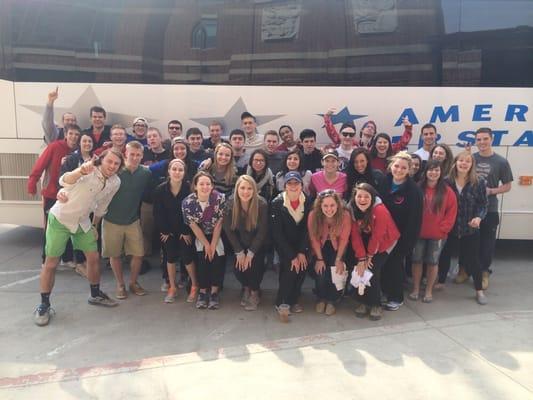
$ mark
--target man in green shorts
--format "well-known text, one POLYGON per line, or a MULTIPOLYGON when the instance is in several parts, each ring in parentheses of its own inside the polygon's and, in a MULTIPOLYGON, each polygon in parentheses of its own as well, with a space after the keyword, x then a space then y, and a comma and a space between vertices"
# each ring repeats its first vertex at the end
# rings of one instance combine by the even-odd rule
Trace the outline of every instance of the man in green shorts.
POLYGON ((122 267, 122 255, 131 256, 129 287, 130 292, 139 296, 146 295, 145 291, 137 281, 141 267, 144 254, 143 237, 139 216, 139 211, 143 195, 151 180, 151 173, 147 166, 140 165, 144 150, 142 143, 134 140, 127 143, 125 155, 125 167, 118 174, 120 181, 120 188, 110 203, 102 225, 102 256, 110 258, 110 263, 116 279, 117 288, 115 298, 124 300, 127 296, 122 267))
POLYGON ((50 209, 46 231, 45 261, 42 268, 40 278, 41 303, 34 312, 34 321, 37 326, 46 326, 50 319, 50 296, 55 280, 55 272, 61 255, 64 251, 68 240, 72 239, 73 247, 84 252, 87 262, 88 279, 90 284, 90 295, 88 299, 89 304, 111 307, 118 304, 100 290, 100 258, 97 247, 97 232, 95 227, 106 212, 110 202, 120 185, 120 180, 116 174, 123 164, 122 154, 110 149, 104 151, 98 159, 88 161, 73 171, 66 173, 60 178, 59 183, 63 188, 58 195, 59 201, 50 209), (94 211, 92 224, 89 216, 94 211))

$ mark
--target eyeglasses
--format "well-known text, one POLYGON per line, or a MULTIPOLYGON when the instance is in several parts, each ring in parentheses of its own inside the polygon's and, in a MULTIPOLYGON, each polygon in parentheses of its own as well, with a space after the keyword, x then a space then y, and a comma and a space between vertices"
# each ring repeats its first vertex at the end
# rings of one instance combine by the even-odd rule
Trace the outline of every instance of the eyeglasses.
POLYGON ((334 189, 326 189, 318 193, 318 197, 321 198, 329 197, 329 196, 333 197, 335 194, 336 193, 334 189))
POLYGON ((135 124, 132 126, 137 127, 146 127, 146 125, 141 123, 142 124, 135 124))
POLYGON ((353 131, 342 131, 341 134, 345 137, 349 137, 347 136, 351 137, 355 136, 355 131, 351 132, 353 131))
POLYGON ((171 126, 167 128, 170 130, 179 130, 183 129, 181 127, 171 126))
POLYGON ((260 163, 265 163, 265 160, 263 159, 253 159, 253 162, 260 163))

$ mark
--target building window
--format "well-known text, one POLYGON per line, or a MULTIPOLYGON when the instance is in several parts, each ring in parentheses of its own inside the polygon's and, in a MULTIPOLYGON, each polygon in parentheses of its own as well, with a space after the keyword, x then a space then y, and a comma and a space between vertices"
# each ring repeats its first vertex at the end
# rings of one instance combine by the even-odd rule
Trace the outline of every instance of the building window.
POLYGON ((208 49, 216 47, 217 23, 217 19, 213 18, 202 18, 198 24, 193 28, 192 35, 192 42, 191 47, 195 49, 208 49))

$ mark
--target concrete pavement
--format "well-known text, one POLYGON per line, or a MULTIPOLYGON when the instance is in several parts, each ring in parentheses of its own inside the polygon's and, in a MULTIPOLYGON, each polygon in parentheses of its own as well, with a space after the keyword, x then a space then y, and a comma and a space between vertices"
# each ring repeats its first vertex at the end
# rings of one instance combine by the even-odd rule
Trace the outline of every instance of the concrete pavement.
MULTIPOLYGON (((34 399, 39 398, 126 398, 173 399, 205 397, 292 398, 398 398, 521 399, 533 399, 533 261, 527 244, 510 243, 498 249, 495 271, 488 294, 490 303, 483 307, 475 304, 473 286, 448 284, 444 291, 436 293, 432 305, 409 301, 397 312, 386 312, 383 320, 376 322, 354 318, 352 300, 342 302, 335 316, 325 317, 314 312, 309 277, 304 294, 305 313, 294 316, 289 324, 280 324, 272 308, 277 276, 270 270, 265 277, 263 301, 258 312, 245 312, 238 306, 239 294, 238 285, 231 273, 227 274, 221 309, 217 311, 199 311, 184 302, 184 292, 175 304, 163 304, 158 270, 141 276, 141 282, 150 292, 148 296, 127 298, 116 310, 87 306, 88 284, 71 271, 59 271, 51 303, 58 313, 47 328, 38 328, 32 324, 31 313, 39 301, 38 282, 40 231, 28 228, 0 226, 0 308, 2 347, 0 354, 0 398, 34 399)), ((104 270, 103 286, 112 295, 114 286, 111 271, 104 270)))

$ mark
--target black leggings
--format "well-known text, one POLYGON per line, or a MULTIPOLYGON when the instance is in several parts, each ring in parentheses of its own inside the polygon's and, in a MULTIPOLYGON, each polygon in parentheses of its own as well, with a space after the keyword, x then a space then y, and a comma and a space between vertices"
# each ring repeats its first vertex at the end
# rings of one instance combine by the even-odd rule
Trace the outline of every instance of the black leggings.
POLYGON ((482 290, 481 270, 479 257, 480 237, 479 229, 473 234, 459 238, 453 235, 449 235, 447 242, 441 253, 439 261, 439 283, 444 283, 450 267, 452 254, 458 252, 459 254, 459 264, 464 267, 467 273, 472 275, 476 290, 482 290))
MULTIPOLYGON (((370 270, 373 274, 370 281, 370 287, 366 287, 363 295, 361 297, 358 293, 358 291, 356 288, 356 300, 371 307, 374 306, 380 306, 381 296, 381 271, 390 254, 383 252, 374 255, 372 259, 373 265, 370 270)), ((353 273, 357 273, 355 267, 353 273)))
POLYGON ((280 255, 279 285, 276 301, 276 305, 285 304, 293 305, 297 303, 301 293, 301 288, 305 279, 307 270, 301 270, 298 272, 291 270, 291 260, 285 258, 280 255))
POLYGON ((176 264, 180 259, 180 273, 186 273, 185 265, 189 265, 195 261, 194 257, 196 252, 194 246, 194 237, 192 237, 193 243, 190 245, 186 244, 185 241, 176 234, 168 237, 167 242, 161 244, 161 251, 162 255, 161 262, 162 277, 168 284, 169 282, 167 263, 176 264))
MULTIPOLYGON (((211 287, 216 287, 221 288, 223 284, 225 263, 225 256, 220 256, 215 252, 214 258, 210 261, 205 257, 205 253, 203 250, 197 252, 197 276, 200 289, 208 289, 211 287)), ((212 236, 210 235, 206 235, 207 240, 211 243, 212 236)))
POLYGON ((265 263, 264 261, 265 257, 264 253, 261 251, 254 255, 251 265, 247 270, 244 271, 238 270, 235 266, 234 271, 236 277, 243 287, 247 287, 254 291, 259 291, 261 282, 265 271, 265 263))
POLYGON ((398 243, 391 252, 384 264, 381 273, 381 287, 388 301, 394 301, 400 303, 404 300, 403 290, 404 264, 405 255, 399 249, 398 243))
POLYGON ((491 266, 495 248, 497 231, 499 223, 499 212, 488 212, 485 218, 481 221, 480 228, 480 265, 481 271, 491 271, 489 266, 491 266))
POLYGON ((317 294, 319 300, 323 301, 332 302, 336 301, 338 297, 338 291, 332 281, 331 266, 335 265, 336 252, 332 245, 330 240, 327 240, 322 247, 322 254, 325 265, 325 270, 321 273, 317 273, 313 269, 313 275, 315 279, 316 294, 317 294))

